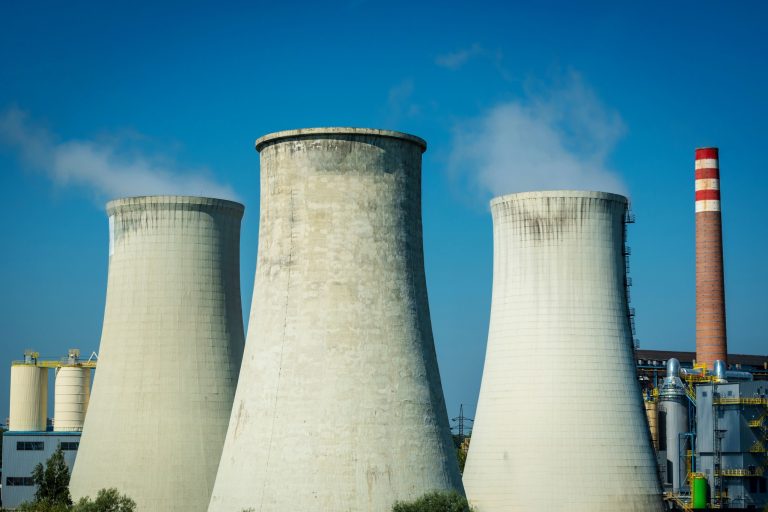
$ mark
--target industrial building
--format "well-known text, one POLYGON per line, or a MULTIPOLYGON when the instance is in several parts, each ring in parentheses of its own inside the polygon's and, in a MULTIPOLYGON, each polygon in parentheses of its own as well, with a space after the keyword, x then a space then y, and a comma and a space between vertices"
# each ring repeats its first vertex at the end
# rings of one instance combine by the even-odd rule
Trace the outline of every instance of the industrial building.
POLYGON ((684 369, 674 357, 666 360, 666 375, 658 386, 651 386, 644 392, 650 430, 655 439, 660 475, 669 504, 682 510, 711 508, 728 510, 759 509, 768 505, 768 489, 766 485, 768 466, 766 451, 768 444, 768 380, 754 380, 754 374, 744 370, 727 370, 724 361, 716 361, 712 371, 708 371, 705 364, 684 369))
POLYGON ((761 509, 768 506, 766 483, 768 435, 768 356, 727 354, 724 282, 722 251, 719 152, 717 148, 699 148, 695 153, 696 283, 696 353, 653 351, 637 351, 635 355, 639 380, 642 384, 649 427, 657 455, 659 473, 668 505, 679 510, 696 510, 711 509, 728 510, 761 509))
POLYGON ((421 156, 427 144, 418 137, 394 131, 354 128, 315 128, 272 133, 255 141, 261 160, 261 204, 257 268, 247 343, 225 445, 209 510, 227 512, 254 509, 262 512, 305 511, 390 512, 395 501, 410 500, 434 490, 464 491, 450 434, 433 339, 424 270, 421 211, 421 156))
POLYGON ((92 370, 96 367, 96 359, 81 360, 79 350, 73 348, 65 359, 57 360, 42 360, 37 352, 29 350, 25 352, 25 359, 12 362, 11 371, 9 430, 3 433, 2 506, 11 509, 33 499, 36 490, 31 475, 36 464, 44 464, 59 447, 63 450, 65 461, 71 472, 78 451, 83 423, 88 408, 92 370), (48 373, 51 368, 55 371, 54 418, 50 425, 47 418, 48 402, 48 373))
POLYGON ((620 510, 650 512, 663 510, 657 470, 635 370, 632 323, 627 294, 625 223, 629 220, 627 199, 621 195, 587 191, 549 191, 520 193, 499 197, 491 201, 494 235, 493 292, 487 350, 478 405, 464 475, 467 496, 479 512, 537 512, 564 511, 591 512, 620 510))
POLYGON ((79 450, 69 486, 73 499, 95 495, 101 489, 114 487, 131 497, 142 512, 204 511, 209 501, 230 414, 244 341, 240 291, 239 258, 240 223, 245 208, 240 203, 210 198, 178 196, 153 196, 118 199, 107 204, 109 227, 109 267, 99 366, 94 383, 79 450))
POLYGON ((633 219, 624 196, 596 191, 529 192, 496 197, 491 203, 494 234, 493 296, 486 357, 473 435, 462 480, 452 444, 432 333, 424 268, 421 214, 421 158, 427 144, 418 137, 394 131, 353 128, 313 128, 272 133, 255 141, 261 157, 261 200, 258 259, 247 346, 244 341, 239 281, 239 235, 244 206, 234 202, 200 197, 156 196, 119 199, 108 203, 109 271, 98 375, 91 395, 92 358, 84 362, 75 348, 60 361, 42 360, 33 350, 12 364, 9 429, 3 436, 2 506, 13 508, 35 496, 32 470, 60 447, 72 472, 70 487, 74 500, 112 486, 134 499, 141 511, 227 511, 342 510, 389 512, 393 503, 436 490, 463 491, 479 512, 724 510, 768 508, 768 356, 727 354, 718 148, 699 148, 695 155, 696 272, 696 352, 636 350, 625 228, 633 219), (52 422, 47 416, 49 369, 56 371, 52 422))

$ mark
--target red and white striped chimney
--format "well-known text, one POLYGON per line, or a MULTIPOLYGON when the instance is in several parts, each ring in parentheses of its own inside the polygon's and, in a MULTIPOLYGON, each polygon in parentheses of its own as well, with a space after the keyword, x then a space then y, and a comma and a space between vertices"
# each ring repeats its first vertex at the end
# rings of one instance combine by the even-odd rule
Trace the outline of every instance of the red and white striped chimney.
POLYGON ((712 370, 715 360, 727 361, 727 348, 722 239, 721 212, 718 148, 700 148, 695 150, 695 200, 696 234, 696 358, 698 363, 706 363, 708 369, 712 370))

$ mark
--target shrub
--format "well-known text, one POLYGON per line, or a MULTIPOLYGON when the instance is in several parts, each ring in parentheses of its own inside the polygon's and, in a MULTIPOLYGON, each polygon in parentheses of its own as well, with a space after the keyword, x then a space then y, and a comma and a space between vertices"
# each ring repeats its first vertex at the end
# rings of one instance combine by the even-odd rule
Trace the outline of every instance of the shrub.
POLYGON ((448 492, 442 491, 429 493, 411 502, 397 502, 393 507, 392 512, 473 512, 465 497, 454 491, 448 492))
POLYGON ((99 490, 95 499, 87 497, 81 499, 74 505, 63 503, 56 503, 45 499, 21 504, 16 510, 19 512, 135 512, 136 508, 135 502, 127 496, 120 494, 115 488, 99 490))
POLYGON ((96 498, 92 501, 87 497, 80 499, 72 509, 72 512, 135 512, 136 508, 136 504, 132 499, 125 495, 121 495, 117 489, 112 488, 108 489, 102 489, 98 491, 96 498))

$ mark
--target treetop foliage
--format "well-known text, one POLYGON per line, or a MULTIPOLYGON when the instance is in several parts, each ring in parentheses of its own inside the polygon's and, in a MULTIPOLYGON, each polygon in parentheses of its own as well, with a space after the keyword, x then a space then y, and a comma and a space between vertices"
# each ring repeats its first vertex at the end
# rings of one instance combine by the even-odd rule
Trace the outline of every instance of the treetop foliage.
POLYGON ((34 483, 37 487, 35 494, 35 502, 45 502, 55 505, 71 505, 72 503, 68 487, 70 477, 69 470, 65 461, 63 451, 59 447, 46 462, 45 467, 41 464, 37 464, 32 473, 32 478, 34 483))
POLYGON ((473 512, 465 497, 455 491, 445 492, 438 491, 429 493, 411 502, 397 502, 393 507, 392 512, 473 512))

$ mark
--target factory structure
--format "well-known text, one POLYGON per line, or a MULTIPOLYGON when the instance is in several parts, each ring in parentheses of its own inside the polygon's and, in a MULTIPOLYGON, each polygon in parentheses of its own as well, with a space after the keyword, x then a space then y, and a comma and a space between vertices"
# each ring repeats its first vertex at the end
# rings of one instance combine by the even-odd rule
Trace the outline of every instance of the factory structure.
POLYGON ((67 357, 57 360, 42 360, 37 352, 26 350, 23 360, 15 361, 11 364, 10 407, 7 431, 3 433, 2 504, 5 508, 14 508, 26 501, 32 501, 36 489, 31 474, 37 464, 44 463, 57 449, 61 448, 67 467, 72 468, 78 451, 84 419, 89 405, 91 375, 97 359, 93 356, 87 360, 80 360, 80 350, 70 349, 67 357), (55 371, 54 404, 54 415, 52 423, 48 421, 49 369, 55 371))
POLYGON ((245 207, 237 202, 202 197, 152 196, 117 199, 108 203, 109 272, 97 374, 90 390, 94 358, 83 361, 76 349, 60 361, 44 361, 32 350, 12 365, 9 430, 3 434, 2 506, 12 509, 35 495, 32 469, 61 447, 71 471, 70 491, 74 500, 112 487, 134 499, 140 512, 321 511, 390 512, 395 502, 411 500, 434 490, 464 493, 477 512, 745 510, 768 508, 768 356, 727 354, 718 149, 698 148, 695 157, 696 273, 696 353, 638 350, 634 334, 634 313, 629 298, 627 227, 634 220, 626 197, 604 192, 563 190, 508 194, 491 200, 494 246, 491 316, 481 390, 463 477, 453 447, 433 338, 424 267, 421 201, 421 161, 427 142, 402 132, 357 128, 312 128, 271 133, 255 141, 261 162, 259 246, 248 334, 244 334, 240 292, 240 226, 245 207), (53 421, 47 419, 50 368, 56 370, 53 421))
POLYGON ((637 371, 642 388, 652 441, 656 451, 660 477, 668 505, 682 510, 725 509, 761 509, 768 506, 768 457, 768 357, 736 355, 728 356, 727 349, 719 169, 719 152, 717 148, 699 148, 695 153, 696 283, 696 354, 636 351, 637 371))

